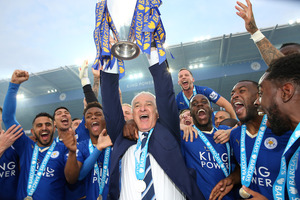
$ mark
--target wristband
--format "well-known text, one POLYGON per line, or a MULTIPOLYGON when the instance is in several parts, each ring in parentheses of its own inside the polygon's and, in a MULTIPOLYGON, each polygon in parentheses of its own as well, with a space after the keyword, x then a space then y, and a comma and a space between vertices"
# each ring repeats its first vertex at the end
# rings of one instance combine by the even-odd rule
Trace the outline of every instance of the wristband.
POLYGON ((251 38, 254 42, 255 43, 259 42, 260 41, 265 37, 261 32, 262 31, 258 30, 253 34, 252 33, 251 38))

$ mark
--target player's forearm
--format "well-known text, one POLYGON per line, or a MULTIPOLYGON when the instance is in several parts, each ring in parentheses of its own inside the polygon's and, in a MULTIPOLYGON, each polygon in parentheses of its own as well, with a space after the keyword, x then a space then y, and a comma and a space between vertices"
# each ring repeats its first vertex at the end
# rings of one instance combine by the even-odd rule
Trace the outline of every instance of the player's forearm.
POLYGON ((3 110, 2 114, 3 122, 5 126, 6 127, 10 127, 15 124, 19 124, 15 118, 17 101, 16 100, 17 93, 20 85, 19 84, 11 83, 10 81, 9 86, 5 99, 3 106, 3 110))
POLYGON ((263 38, 263 39, 256 43, 257 48, 258 48, 263 59, 268 66, 269 66, 274 59, 277 59, 284 56, 278 49, 274 47, 266 37, 263 38))
POLYGON ((228 177, 229 178, 233 179, 232 180, 233 185, 239 184, 241 183, 241 179, 240 166, 238 165, 237 164, 234 170, 228 177))
POLYGON ((96 98, 98 98, 99 92, 100 82, 100 78, 94 77, 93 89, 94 95, 95 93, 96 98))
POLYGON ((76 157, 76 152, 69 151, 69 155, 66 163, 65 168, 64 170, 66 179, 69 184, 73 184, 76 183, 77 179, 78 179, 81 166, 79 164, 76 157))
POLYGON ((90 155, 84 162, 82 167, 80 171, 80 174, 78 180, 83 180, 87 175, 93 168, 95 163, 97 162, 97 158, 100 156, 101 152, 101 151, 96 148, 95 149, 91 155, 90 153, 90 155))

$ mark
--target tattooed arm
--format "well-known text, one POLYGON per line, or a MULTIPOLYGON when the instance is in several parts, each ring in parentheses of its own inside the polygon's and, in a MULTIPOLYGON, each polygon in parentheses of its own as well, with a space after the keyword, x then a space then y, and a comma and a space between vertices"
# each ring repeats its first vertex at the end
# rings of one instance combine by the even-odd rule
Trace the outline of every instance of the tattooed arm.
MULTIPOLYGON (((244 19, 245 23, 245 27, 248 32, 252 35, 257 31, 258 31, 258 29, 256 25, 252 9, 252 5, 250 1, 251 0, 246 0, 247 6, 239 1, 236 3, 239 5, 234 7, 238 10, 237 15, 244 19)), ((263 59, 268 66, 269 66, 272 61, 273 60, 278 58, 284 56, 279 50, 274 47, 266 37, 263 38, 263 39, 256 43, 257 48, 258 48, 263 59)))
POLYGON ((93 91, 96 97, 97 98, 98 98, 100 83, 100 69, 101 71, 100 67, 98 70, 95 70, 93 67, 92 70, 94 76, 93 91))

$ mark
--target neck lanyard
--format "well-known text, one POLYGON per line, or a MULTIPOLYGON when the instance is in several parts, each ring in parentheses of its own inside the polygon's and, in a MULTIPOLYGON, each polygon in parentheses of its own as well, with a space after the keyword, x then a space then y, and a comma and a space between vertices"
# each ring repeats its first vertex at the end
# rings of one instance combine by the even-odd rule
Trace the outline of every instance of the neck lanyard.
POLYGON ((27 191, 27 195, 31 197, 35 191, 39 183, 41 176, 42 176, 48 162, 56 145, 56 143, 57 142, 53 141, 44 158, 36 174, 35 174, 38 156, 39 152, 39 148, 37 144, 35 144, 31 162, 30 171, 28 180, 27 191))
POLYGON ((138 151, 141 145, 141 141, 140 137, 139 137, 136 148, 134 152, 135 158, 135 170, 136 176, 138 180, 143 180, 145 175, 145 171, 146 159, 148 151, 148 143, 151 135, 153 131, 153 127, 149 132, 145 146, 141 149, 141 154, 140 154, 137 153, 140 152, 140 151, 138 151), (138 161, 137 157, 139 157, 139 155, 140 155, 140 159, 138 161))
POLYGON ((300 136, 300 122, 298 125, 291 136, 285 149, 282 155, 281 160, 280 172, 273 186, 273 195, 274 199, 284 199, 285 197, 285 183, 287 183, 288 193, 290 199, 299 199, 300 197, 299 193, 298 192, 295 187, 295 174, 296 166, 298 159, 300 148, 300 146, 293 155, 289 163, 288 168, 288 175, 286 169, 287 167, 285 155, 286 153, 290 148, 297 140, 300 136))
POLYGON ((228 172, 224 163, 221 159, 220 156, 206 137, 194 124, 193 126, 198 132, 198 134, 203 142, 209 149, 215 159, 222 170, 225 176, 227 177, 230 173, 231 169, 230 158, 230 149, 229 144, 227 141, 226 146, 228 158, 228 165, 229 167, 228 172))
MULTIPOLYGON (((103 163, 102 171, 101 182, 100 179, 100 172, 99 167, 96 160, 96 163, 94 165, 94 171, 95 171, 97 175, 97 179, 99 187, 99 195, 102 195, 103 190, 105 185, 106 177, 107 177, 108 167, 110 155, 111 147, 107 147, 105 150, 104 160, 103 163)), ((89 150, 90 154, 92 154, 94 150, 95 147, 93 145, 90 138, 89 143, 89 150)))
POLYGON ((241 136, 240 149, 240 153, 241 173, 241 179, 242 185, 244 185, 247 187, 249 187, 254 172, 257 159, 260 148, 261 143, 266 129, 267 115, 264 115, 264 116, 260 125, 260 126, 254 145, 251 155, 250 159, 249 164, 247 164, 246 147, 245 143, 246 131, 246 125, 242 125, 241 136))
MULTIPOLYGON (((189 105, 190 100, 188 99, 187 98, 182 90, 182 94, 186 104, 187 104, 188 107, 189 105)), ((197 93, 196 94, 196 89, 194 85, 193 89, 193 93, 192 97, 196 95, 197 93)))

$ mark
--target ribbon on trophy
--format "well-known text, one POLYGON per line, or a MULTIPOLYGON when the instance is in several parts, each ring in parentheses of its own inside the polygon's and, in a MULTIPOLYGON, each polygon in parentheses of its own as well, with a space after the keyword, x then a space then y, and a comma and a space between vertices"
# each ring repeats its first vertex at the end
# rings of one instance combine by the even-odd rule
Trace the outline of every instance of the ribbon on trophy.
POLYGON ((129 39, 135 37, 136 43, 141 50, 141 51, 145 53, 150 54, 151 49, 152 35, 156 45, 159 55, 159 64, 166 60, 166 52, 163 46, 166 37, 165 30, 160 17, 160 13, 158 7, 162 4, 161 0, 137 0, 137 3, 133 19, 130 30, 129 39))
POLYGON ((111 54, 110 47, 110 30, 112 30, 115 37, 118 38, 118 34, 111 18, 108 11, 107 10, 106 4, 106 0, 102 0, 99 2, 97 2, 95 11, 96 17, 96 23, 94 33, 94 41, 96 46, 97 52, 97 54, 94 62, 92 68, 97 69, 101 66, 105 65, 105 68, 109 67, 109 69, 113 67, 116 59, 117 59, 117 63, 119 74, 119 79, 121 79, 125 74, 125 69, 124 62, 121 60, 116 58, 111 54))
MULTIPOLYGON (((161 0, 137 0, 134 8, 133 6, 134 11, 131 23, 128 24, 128 28, 130 28, 128 36, 128 40, 132 41, 136 41, 136 44, 143 53, 150 54, 151 48, 151 43, 154 41, 156 45, 159 57, 159 62, 160 64, 166 60, 166 52, 163 46, 166 36, 164 28, 160 17, 160 13, 158 7, 162 4, 161 0)), ((101 66, 105 65, 105 68, 109 67, 110 68, 117 65, 119 74, 121 79, 125 74, 125 68, 124 61, 120 59, 120 57, 115 54, 113 56, 111 52, 110 36, 111 38, 110 31, 112 31, 115 40, 118 41, 120 40, 119 34, 109 12, 107 2, 107 0, 99 0, 96 5, 95 11, 96 17, 96 21, 94 33, 94 41, 96 46, 97 52, 92 68, 97 69, 101 66)), ((121 57, 123 59, 126 57, 121 57)))

